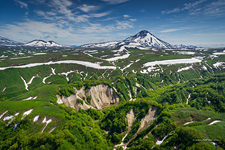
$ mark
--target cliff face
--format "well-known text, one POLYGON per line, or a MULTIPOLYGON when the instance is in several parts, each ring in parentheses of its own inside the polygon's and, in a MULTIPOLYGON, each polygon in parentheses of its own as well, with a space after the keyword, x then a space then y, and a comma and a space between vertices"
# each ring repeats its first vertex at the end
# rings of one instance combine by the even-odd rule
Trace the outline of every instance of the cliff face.
POLYGON ((128 122, 128 132, 131 130, 133 123, 135 120, 136 119, 133 109, 132 109, 127 113, 126 118, 128 122))
POLYGON ((61 98, 58 94, 57 97, 57 103, 60 104, 64 104, 69 107, 71 107, 77 110, 80 108, 85 110, 91 108, 102 109, 102 108, 110 106, 112 104, 118 104, 119 102, 119 98, 114 91, 114 90, 106 85, 101 84, 99 85, 90 87, 92 88, 85 91, 85 87, 83 87, 79 90, 78 91, 75 87, 74 89, 76 94, 72 95, 68 97, 62 96, 61 98), (84 102, 87 102, 87 97, 90 96, 91 96, 91 100, 90 105, 89 105, 84 102), (81 99, 83 102, 83 104, 79 103, 77 100, 77 99, 81 99))
POLYGON ((101 84, 101 85, 91 87, 91 89, 86 91, 86 95, 92 97, 91 101, 91 105, 96 108, 98 109, 102 109, 102 108, 110 106, 112 104, 118 104, 119 102, 119 97, 115 94, 114 90, 106 85, 101 84))
POLYGON ((151 107, 148 112, 146 116, 141 120, 141 124, 137 132, 139 132, 143 130, 149 126, 152 120, 158 116, 157 113, 157 108, 155 107, 151 107))

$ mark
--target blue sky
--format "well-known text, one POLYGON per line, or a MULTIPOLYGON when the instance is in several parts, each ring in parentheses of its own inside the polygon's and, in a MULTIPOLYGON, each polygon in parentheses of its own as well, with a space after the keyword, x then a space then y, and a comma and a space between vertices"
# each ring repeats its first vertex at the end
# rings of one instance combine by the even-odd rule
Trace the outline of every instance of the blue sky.
POLYGON ((171 44, 180 44, 213 47, 220 47, 225 46, 225 0, 141 0, 0 0, 0 36, 6 37, 21 42, 28 42, 35 39, 52 40, 61 44, 72 45, 78 45, 90 43, 119 40, 124 39, 135 34, 141 30, 147 30, 159 38, 171 44))

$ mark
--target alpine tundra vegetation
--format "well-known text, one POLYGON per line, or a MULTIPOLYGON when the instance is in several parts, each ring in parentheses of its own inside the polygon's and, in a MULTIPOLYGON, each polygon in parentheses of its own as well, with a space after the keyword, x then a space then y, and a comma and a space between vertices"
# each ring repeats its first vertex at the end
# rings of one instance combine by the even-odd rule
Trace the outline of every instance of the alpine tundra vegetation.
POLYGON ((141 42, 140 46, 131 47, 130 43, 118 46, 111 49, 106 49, 98 44, 92 44, 92 48, 84 46, 78 48, 64 47, 49 47, 45 45, 21 46, 2 46, 0 52, 2 57, 0 65, 0 99, 0 124, 1 128, 0 149, 103 149, 223 149, 225 140, 225 90, 225 78, 224 49, 197 48, 193 49, 181 49, 171 46, 166 48, 169 44, 153 36, 147 31, 142 31, 129 39, 129 41, 141 42), (147 49, 143 50, 142 45, 146 45, 147 49), (150 38, 157 39, 156 43, 150 38), (147 44, 140 41, 148 41, 147 44))
POLYGON ((160 0, 156 1, 136 0, 16 0, 2 1, 0 3, 0 142, 0 150, 126 150, 225 150, 225 30, 224 26, 225 14, 225 0, 160 0))

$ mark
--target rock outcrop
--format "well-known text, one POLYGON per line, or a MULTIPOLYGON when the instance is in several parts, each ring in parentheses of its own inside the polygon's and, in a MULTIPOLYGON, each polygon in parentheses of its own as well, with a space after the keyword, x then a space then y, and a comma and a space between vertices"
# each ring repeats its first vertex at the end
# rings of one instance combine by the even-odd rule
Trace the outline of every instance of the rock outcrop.
POLYGON ((143 130, 149 126, 152 120, 158 116, 157 113, 157 107, 151 107, 148 112, 146 116, 141 120, 141 124, 137 132, 137 133, 143 130))
POLYGON ((91 105, 96 108, 98 109, 102 109, 102 108, 110 106, 112 104, 118 104, 119 102, 119 98, 114 91, 114 90, 106 85, 101 84, 96 86, 91 87, 91 89, 87 90, 86 93, 87 96, 91 96, 92 97, 91 101, 91 105))
POLYGON ((93 108, 101 110, 102 108, 110 106, 112 104, 118 104, 119 102, 119 98, 114 91, 114 90, 106 85, 101 84, 99 85, 90 87, 92 88, 85 91, 85 87, 83 87, 79 90, 78 91, 75 87, 74 89, 76 94, 72 94, 71 96, 67 97, 64 96, 60 97, 59 95, 55 95, 57 96, 57 103, 60 104, 64 104, 69 107, 71 107, 77 110, 79 110, 79 108, 83 109, 87 110, 85 109, 93 108), (89 106, 87 103, 87 97, 90 96, 91 96, 91 101, 89 106), (83 104, 82 104, 76 100, 79 99, 83 101, 83 104))
POLYGON ((133 123, 135 120, 136 119, 133 109, 132 109, 127 113, 126 118, 128 122, 128 132, 131 130, 133 123))

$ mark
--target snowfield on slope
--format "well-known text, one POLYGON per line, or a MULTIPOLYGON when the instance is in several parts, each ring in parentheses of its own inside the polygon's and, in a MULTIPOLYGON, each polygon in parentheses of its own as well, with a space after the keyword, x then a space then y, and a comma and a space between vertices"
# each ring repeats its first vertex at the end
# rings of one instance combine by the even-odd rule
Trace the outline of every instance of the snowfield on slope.
POLYGON ((64 61, 60 61, 52 62, 52 61, 44 63, 34 63, 18 66, 14 66, 4 67, 0 67, 0 70, 4 70, 10 68, 26 68, 38 66, 45 65, 60 64, 76 64, 83 65, 87 67, 98 69, 110 69, 114 70, 117 68, 114 66, 100 66, 99 64, 90 62, 83 61, 73 60, 62 60, 64 61))
POLYGON ((116 61, 116 60, 128 58, 130 55, 129 53, 126 54, 121 56, 109 58, 110 59, 106 59, 106 61, 116 61))
POLYGON ((158 65, 167 65, 182 64, 189 64, 196 63, 200 63, 202 60, 195 58, 191 58, 187 59, 172 59, 168 60, 156 61, 150 62, 143 64, 143 67, 155 66, 158 65))
POLYGON ((221 66, 225 63, 223 62, 215 62, 217 63, 213 64, 214 68, 216 68, 221 66))

